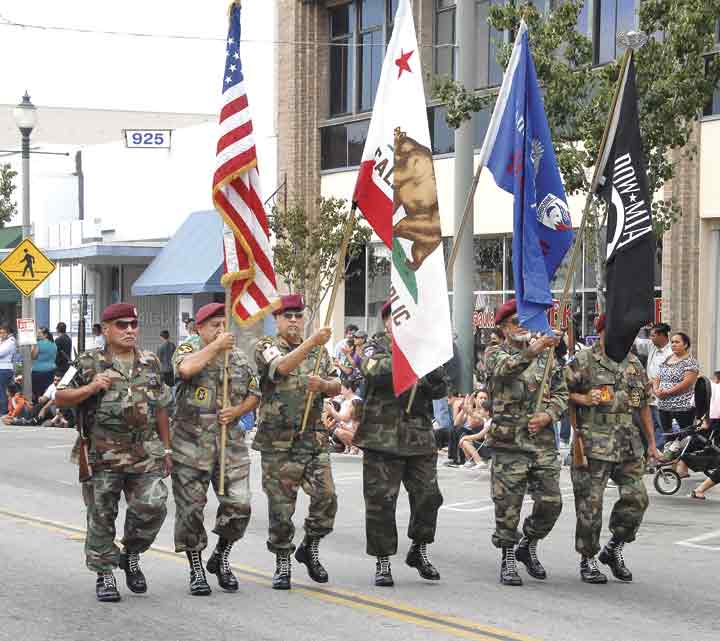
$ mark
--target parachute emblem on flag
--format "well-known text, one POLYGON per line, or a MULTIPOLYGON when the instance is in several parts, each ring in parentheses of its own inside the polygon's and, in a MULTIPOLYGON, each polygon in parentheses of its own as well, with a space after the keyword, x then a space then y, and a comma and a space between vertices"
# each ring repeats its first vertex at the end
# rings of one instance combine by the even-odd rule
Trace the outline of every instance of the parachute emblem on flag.
POLYGON ((570 213, 566 203, 560 198, 549 192, 540 204, 537 211, 537 218, 539 222, 550 229, 557 231, 564 231, 572 229, 570 213))

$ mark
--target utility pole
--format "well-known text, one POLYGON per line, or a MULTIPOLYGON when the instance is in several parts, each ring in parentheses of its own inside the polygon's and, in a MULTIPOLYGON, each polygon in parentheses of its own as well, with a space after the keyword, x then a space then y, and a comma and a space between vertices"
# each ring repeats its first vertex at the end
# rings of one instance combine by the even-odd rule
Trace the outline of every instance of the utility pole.
MULTIPOLYGON (((453 271, 453 323, 457 336, 457 345, 460 356, 458 385, 460 393, 471 393, 473 386, 473 364, 474 356, 473 323, 474 299, 473 289, 474 263, 473 240, 473 213, 471 209, 469 222, 462 235, 455 238, 458 249, 453 271)), ((455 131, 454 198, 454 228, 456 233, 460 228, 467 198, 474 176, 473 120, 467 120, 455 131)), ((477 84, 475 33, 476 19, 476 2, 464 1, 456 4, 457 80, 469 89, 475 88, 477 84)))

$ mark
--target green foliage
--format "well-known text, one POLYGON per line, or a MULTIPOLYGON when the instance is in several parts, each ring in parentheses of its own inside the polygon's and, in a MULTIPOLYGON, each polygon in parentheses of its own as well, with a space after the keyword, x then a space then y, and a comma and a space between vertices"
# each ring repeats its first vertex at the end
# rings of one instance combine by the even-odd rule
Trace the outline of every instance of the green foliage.
MULTIPOLYGON (((344 198, 322 198, 317 199, 315 209, 309 211, 298 200, 286 208, 275 206, 269 223, 276 242, 274 249, 274 264, 276 273, 287 285, 291 291, 303 294, 309 313, 309 321, 313 320, 334 282, 339 250, 342 242, 344 228, 349 216, 348 203, 344 198)), ((347 275, 347 266, 359 255, 371 236, 371 230, 360 222, 358 216, 353 226, 343 278, 347 275)))
POLYGON ((10 164, 2 164, 0 167, 0 226, 8 222, 17 211, 17 204, 11 199, 16 188, 14 182, 17 172, 13 170, 10 164))
MULTIPOLYGON (((640 0, 640 29, 651 36, 648 43, 636 52, 637 85, 640 98, 640 123, 649 187, 653 194, 673 177, 678 156, 669 151, 681 149, 681 155, 692 157, 698 150, 689 142, 694 125, 720 79, 720 56, 706 56, 715 46, 715 28, 720 11, 720 0, 640 0)), ((594 164, 607 120, 620 68, 619 60, 600 67, 592 67, 591 40, 576 31, 577 18, 584 0, 568 0, 546 15, 541 15, 533 5, 502 4, 491 7, 489 21, 496 30, 515 32, 522 16, 528 24, 530 43, 540 81, 543 86, 546 111, 567 193, 572 194, 589 189, 589 170, 594 164)), ((495 101, 495 93, 470 91, 446 77, 435 82, 434 95, 447 105, 449 125, 454 128, 495 101)), ((653 216, 658 237, 665 232, 682 213, 675 199, 662 199, 653 203, 653 216)), ((498 62, 504 67, 509 60, 512 44, 499 44, 498 62)))

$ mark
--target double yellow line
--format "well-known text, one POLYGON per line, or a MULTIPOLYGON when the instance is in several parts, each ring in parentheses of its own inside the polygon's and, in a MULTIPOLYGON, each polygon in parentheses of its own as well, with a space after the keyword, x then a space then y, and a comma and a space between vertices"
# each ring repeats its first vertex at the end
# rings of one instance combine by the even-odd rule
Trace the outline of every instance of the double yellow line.
MULTIPOLYGON (((439 632, 448 636, 483 641, 538 641, 533 638, 500 628, 484 625, 468 620, 414 607, 403 603, 379 598, 337 588, 327 588, 301 582, 294 579, 292 592, 301 594, 307 597, 392 619, 439 632)), ((18 521, 48 530, 72 535, 72 538, 84 539, 85 529, 76 526, 0 508, 0 515, 18 521)), ((271 574, 245 565, 234 564, 231 566, 241 580, 252 583, 267 584, 271 574)), ((153 545, 150 551, 159 556, 185 564, 185 557, 167 548, 153 545)))

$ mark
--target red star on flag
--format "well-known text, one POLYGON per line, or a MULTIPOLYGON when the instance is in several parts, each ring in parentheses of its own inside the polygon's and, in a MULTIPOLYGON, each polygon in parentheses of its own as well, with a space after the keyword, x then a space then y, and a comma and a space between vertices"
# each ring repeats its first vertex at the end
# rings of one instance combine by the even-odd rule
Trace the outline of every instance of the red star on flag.
POLYGON ((413 73, 408 63, 409 59, 414 52, 414 49, 405 54, 401 48, 401 54, 399 58, 394 61, 399 70, 398 73, 398 80, 405 70, 406 72, 413 73))

